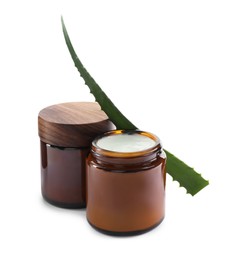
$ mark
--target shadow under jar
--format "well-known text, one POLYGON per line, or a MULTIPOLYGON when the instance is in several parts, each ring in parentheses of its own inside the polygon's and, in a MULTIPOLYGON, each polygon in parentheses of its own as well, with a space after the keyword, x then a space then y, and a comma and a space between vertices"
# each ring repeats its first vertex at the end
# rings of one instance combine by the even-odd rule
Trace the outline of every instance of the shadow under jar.
POLYGON ((96 136, 110 130, 114 129, 114 126, 109 120, 98 104, 93 102, 73 102, 54 105, 41 110, 38 117, 38 122, 41 151, 41 183, 42 195, 46 201, 56 206, 68 208, 82 208, 86 206, 86 159, 89 153, 92 141, 96 136))
POLYGON ((98 137, 93 141, 91 151, 88 157, 87 164, 87 218, 89 223, 96 229, 101 232, 112 235, 135 235, 143 233, 152 229, 160 224, 164 217, 165 209, 165 189, 166 173, 165 169, 166 161, 166 156, 160 144, 158 137, 150 133, 141 131, 131 131, 115 130, 98 137))

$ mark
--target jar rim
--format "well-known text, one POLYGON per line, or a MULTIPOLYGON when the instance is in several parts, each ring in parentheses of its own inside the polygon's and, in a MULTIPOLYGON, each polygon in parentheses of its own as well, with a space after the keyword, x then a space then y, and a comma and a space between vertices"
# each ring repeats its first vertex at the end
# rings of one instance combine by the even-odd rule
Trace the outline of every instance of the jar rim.
POLYGON ((113 157, 130 158, 134 157, 143 156, 156 151, 157 150, 162 150, 162 146, 159 138, 155 135, 149 132, 140 130, 112 130, 100 135, 93 140, 92 145, 92 151, 99 154, 109 157, 113 157), (152 147, 138 151, 128 152, 122 152, 104 149, 97 144, 100 139, 105 137, 108 136, 116 135, 120 135, 122 134, 130 134, 128 135, 135 134, 145 136, 153 140, 156 143, 152 147))

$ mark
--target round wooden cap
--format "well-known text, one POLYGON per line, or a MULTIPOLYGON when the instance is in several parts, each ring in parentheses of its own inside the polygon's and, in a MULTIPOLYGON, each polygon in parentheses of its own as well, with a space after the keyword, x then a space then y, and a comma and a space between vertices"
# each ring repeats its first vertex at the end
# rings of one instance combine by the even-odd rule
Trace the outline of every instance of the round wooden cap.
POLYGON ((89 147, 93 139, 97 136, 111 130, 115 129, 113 123, 109 120, 107 116, 101 109, 98 103, 90 102, 72 102, 70 103, 66 103, 58 104, 51 106, 45 108, 39 112, 38 119, 38 127, 40 139, 44 142, 48 144, 63 147, 89 147))

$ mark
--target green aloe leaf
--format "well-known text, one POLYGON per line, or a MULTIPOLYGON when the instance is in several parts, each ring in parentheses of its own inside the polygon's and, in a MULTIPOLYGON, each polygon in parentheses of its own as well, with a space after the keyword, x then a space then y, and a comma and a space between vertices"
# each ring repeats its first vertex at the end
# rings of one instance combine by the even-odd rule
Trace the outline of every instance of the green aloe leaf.
MULTIPOLYGON (((138 128, 128 120, 117 108, 91 76, 88 72, 84 67, 82 63, 79 59, 73 47, 66 29, 63 18, 61 16, 62 27, 64 36, 67 46, 72 58, 74 63, 85 83, 89 88, 91 93, 92 93, 104 112, 108 115, 109 119, 114 123, 117 129, 126 130, 134 130, 138 128)), ((167 173, 171 175, 173 179, 179 182, 180 186, 184 187, 190 195, 194 195, 202 189, 209 184, 202 176, 179 159, 169 152, 165 150, 167 157, 167 173)))
POLYGON ((118 129, 135 130, 136 128, 118 109, 103 91, 95 81, 84 67, 80 60, 79 59, 73 47, 69 37, 64 23, 63 18, 61 18, 63 32, 64 34, 65 40, 74 63, 80 74, 84 80, 86 85, 89 87, 90 91, 94 96, 97 102, 98 102, 102 109, 107 115, 115 125, 118 129))
POLYGON ((189 193, 193 196, 210 183, 206 180, 198 173, 192 168, 187 165, 182 161, 166 150, 164 150, 166 153, 167 157, 167 161, 166 170, 168 174, 172 176, 173 180, 175 180, 179 182, 180 186, 185 188, 187 191, 187 193, 189 193))

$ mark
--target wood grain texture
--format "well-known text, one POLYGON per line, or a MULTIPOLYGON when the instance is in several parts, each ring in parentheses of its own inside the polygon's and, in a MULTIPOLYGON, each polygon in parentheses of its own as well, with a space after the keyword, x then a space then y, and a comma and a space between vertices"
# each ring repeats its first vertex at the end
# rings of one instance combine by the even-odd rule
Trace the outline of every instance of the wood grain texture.
POLYGON ((90 146, 93 139, 97 136, 111 130, 116 129, 112 123, 108 118, 106 114, 102 111, 98 103, 94 102, 71 102, 67 103, 58 104, 51 106, 45 108, 39 112, 38 119, 38 124, 39 136, 42 141, 49 144, 64 147, 86 147, 90 146))

